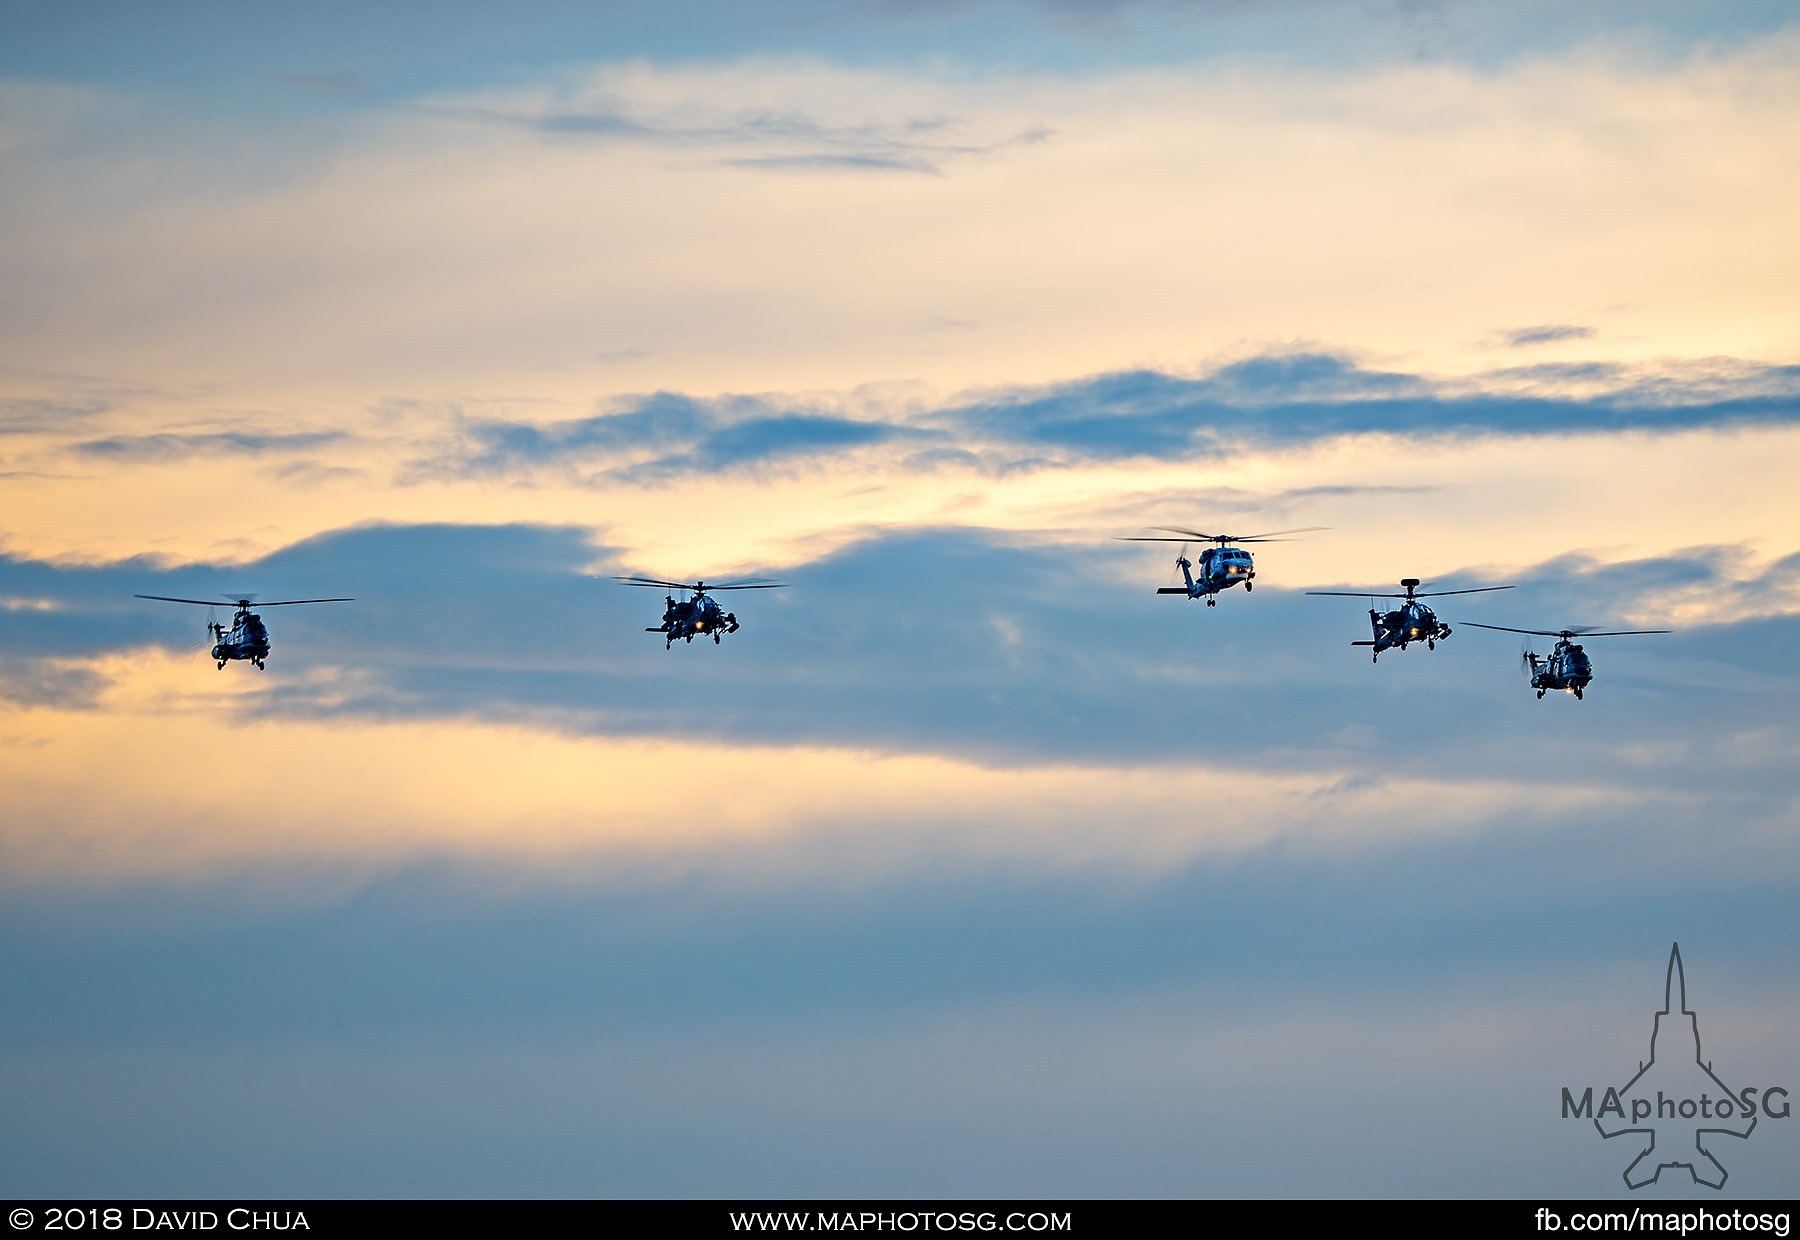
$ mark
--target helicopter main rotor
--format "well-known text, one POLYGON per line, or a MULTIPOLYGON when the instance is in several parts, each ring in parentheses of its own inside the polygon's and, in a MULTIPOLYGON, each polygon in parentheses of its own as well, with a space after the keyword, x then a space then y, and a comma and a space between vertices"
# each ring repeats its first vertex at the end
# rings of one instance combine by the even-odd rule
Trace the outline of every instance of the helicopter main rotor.
POLYGON ((1463 621, 1468 625, 1498 631, 1504 631, 1529 635, 1537 635, 1555 637, 1565 641, 1577 636, 1591 637, 1596 636, 1668 634, 1673 630, 1646 630, 1600 631, 1593 626, 1579 626, 1556 631, 1540 630, 1530 630, 1463 621))
POLYGON ((628 585, 689 591, 697 595, 706 595, 717 591, 772 588, 783 588, 788 584, 760 578, 747 579, 736 582, 709 584, 703 581, 688 583, 641 577, 615 576, 615 580, 628 585))
POLYGON ((1355 592, 1320 591, 1306 591, 1308 595, 1366 598, 1395 598, 1411 601, 1417 598, 1446 596, 1495 591, 1516 588, 1512 585, 1444 591, 1417 591, 1417 587, 1422 583, 1419 579, 1407 578, 1400 581, 1405 594, 1363 591, 1355 592))
POLYGON ((233 600, 226 596, 211 600, 198 600, 165 596, 155 596, 134 594, 134 597, 157 601, 165 601, 214 607, 223 606, 234 606, 241 611, 248 611, 252 606, 263 607, 304 604, 356 601, 352 598, 331 598, 261 602, 247 598, 240 598, 233 600))
POLYGON ((1331 527, 1304 527, 1252 535, 1209 534, 1177 527, 1153 527, 1181 537, 1161 537, 1153 536, 1119 537, 1118 541, 1203 542, 1211 542, 1222 546, 1228 544, 1291 540, 1283 536, 1323 531, 1331 527))

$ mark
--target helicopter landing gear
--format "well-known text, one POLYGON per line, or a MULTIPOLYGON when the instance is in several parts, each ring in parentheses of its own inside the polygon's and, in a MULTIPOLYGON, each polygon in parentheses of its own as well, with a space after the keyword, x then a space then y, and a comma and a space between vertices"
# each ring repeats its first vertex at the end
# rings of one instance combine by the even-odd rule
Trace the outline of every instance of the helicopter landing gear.
POLYGON ((1206 599, 1206 606, 1211 607, 1216 606, 1216 599, 1209 595, 1206 599))
POLYGON ((712 635, 715 645, 720 644, 720 635, 716 630, 712 635))
POLYGON ((1253 590, 1253 583, 1247 580, 1244 582, 1247 594, 1253 590))
POLYGON ((217 661, 217 666, 219 670, 223 670, 226 665, 226 661, 222 660, 217 661))
POLYGON ((1435 639, 1428 639, 1428 651, 1435 651, 1435 639))
POLYGON ((1545 690, 1541 688, 1537 690, 1537 697, 1540 701, 1545 696, 1545 690))
POLYGON ((1580 687, 1574 687, 1572 690, 1573 694, 1578 701, 1582 700, 1583 692, 1580 687))

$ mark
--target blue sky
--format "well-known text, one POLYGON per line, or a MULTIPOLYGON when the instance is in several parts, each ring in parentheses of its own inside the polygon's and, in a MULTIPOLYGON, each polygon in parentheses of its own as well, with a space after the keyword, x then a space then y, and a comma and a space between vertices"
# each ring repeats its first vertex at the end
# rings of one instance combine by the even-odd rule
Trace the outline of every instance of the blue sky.
MULTIPOLYGON (((1719 1199, 1677 1171, 1632 1194, 1620 1144, 1558 1114, 1561 1088, 1625 1083, 1645 1054, 1671 942, 1680 941, 1706 1053, 1730 1084, 1797 1087, 1795 690, 1800 687, 1799 391, 1792 232, 1798 36, 1783 6, 845 3, 542 6, 500 22, 479 6, 13 6, 0 15, 0 615, 0 1110, 0 1187, 18 1196, 1606 1196, 1719 1199), (1257 550, 1257 586, 1208 608, 1168 595, 1176 546, 1119 541, 1166 525, 1234 533, 1325 527, 1257 550), (664 650, 657 595, 610 579, 777 576, 787 588, 736 595, 740 633, 664 650), (1518 672, 1522 638, 1469 625, 1674 630, 1590 641, 1597 677, 1585 700, 1535 697, 1518 672), (355 597, 353 604, 271 609, 268 670, 210 665, 205 610, 132 597, 355 597), (1368 662, 1366 603, 1304 592, 1397 589, 1518 588, 1440 600, 1451 638, 1368 662)), ((1792 1194, 1794 1121, 1770 1117, 1725 1153, 1726 1197, 1792 1194)))

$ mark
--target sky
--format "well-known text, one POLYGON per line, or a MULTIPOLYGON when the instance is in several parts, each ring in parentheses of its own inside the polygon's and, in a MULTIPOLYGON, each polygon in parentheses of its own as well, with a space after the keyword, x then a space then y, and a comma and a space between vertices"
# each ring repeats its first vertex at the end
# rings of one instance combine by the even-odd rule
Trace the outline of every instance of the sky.
MULTIPOLYGON (((1800 1088, 1800 505, 1799 27, 1786 4, 948 0, 264 6, 0 3, 0 1114, 0 1194, 31 1198, 280 1197, 1623 1197, 1642 1202, 1788 1197, 1800 1189, 1800 1128, 1777 1100, 1800 1088), (1675 1164, 1637 1190, 1623 1176, 1645 1142, 1564 1114, 1563 1090, 1624 1088, 1648 1058, 1677 942, 1703 1060, 1765 1101, 1748 1136, 1702 1138, 1729 1177, 1715 1190, 1675 1164), (1160 526, 1242 535, 1309 528, 1255 551, 1256 590, 1188 601, 1160 526), (743 625, 723 641, 657 646, 661 598, 614 576, 786 582, 726 598, 743 625), (1521 635, 1472 627, 1671 631, 1588 640, 1596 678, 1581 701, 1525 683, 1521 635), (270 610, 267 669, 208 660, 207 610, 139 597, 355 600, 270 610), (1514 589, 1435 600, 1451 637, 1367 660, 1368 604, 1410 577, 1432 590, 1514 589)), ((1696 1053, 1678 1009, 1660 1021, 1659 1064, 1696 1053)))

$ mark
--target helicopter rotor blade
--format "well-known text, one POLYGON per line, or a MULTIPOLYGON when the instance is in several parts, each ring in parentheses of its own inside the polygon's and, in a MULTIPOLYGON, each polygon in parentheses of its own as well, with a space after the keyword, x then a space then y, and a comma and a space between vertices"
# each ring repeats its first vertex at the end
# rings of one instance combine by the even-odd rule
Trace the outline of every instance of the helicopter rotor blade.
POLYGON ((1493 630, 1566 639, 1577 636, 1647 635, 1672 633, 1672 630, 1599 631, 1591 626, 1575 627, 1558 630, 1532 630, 1464 621, 1458 621, 1462 624, 1493 630))
POLYGON ((1260 533, 1255 535, 1220 536, 1223 540, 1231 542, 1249 542, 1287 540, 1287 536, 1328 530, 1332 527, 1299 527, 1290 529, 1260 533))
POLYGON ((1321 531, 1331 527, 1307 527, 1250 535, 1211 534, 1181 527, 1152 527, 1180 537, 1137 536, 1116 538, 1120 541, 1159 541, 1163 542, 1196 541, 1220 544, 1288 540, 1281 536, 1321 531))
POLYGON ((787 581, 771 581, 767 578, 744 578, 734 581, 667 581, 660 578, 611 578, 629 585, 654 585, 665 590, 706 590, 708 595, 715 590, 772 590, 787 586, 787 581))
POLYGON ((784 588, 787 583, 758 578, 754 578, 722 583, 708 583, 703 580, 691 583, 631 576, 614 576, 614 580, 629 585, 710 593, 716 590, 770 588, 784 588))
POLYGON ((214 607, 229 606, 247 606, 252 604, 261 607, 314 603, 349 601, 356 601, 350 598, 341 598, 289 600, 270 602, 257 602, 252 598, 241 596, 231 599, 196 600, 192 599, 134 594, 135 597, 157 601, 166 601, 214 607))
POLYGON ((206 606, 215 607, 230 605, 217 599, 209 600, 203 600, 134 594, 133 597, 158 601, 166 601, 206 606))
POLYGON ((257 602, 253 605, 259 607, 267 607, 302 604, 357 601, 353 598, 322 598, 318 599, 289 600, 264 602, 257 602))
POLYGON ((1417 591, 1410 597, 1436 597, 1495 591, 1516 588, 1513 584, 1504 586, 1486 587, 1445 591, 1417 591))

